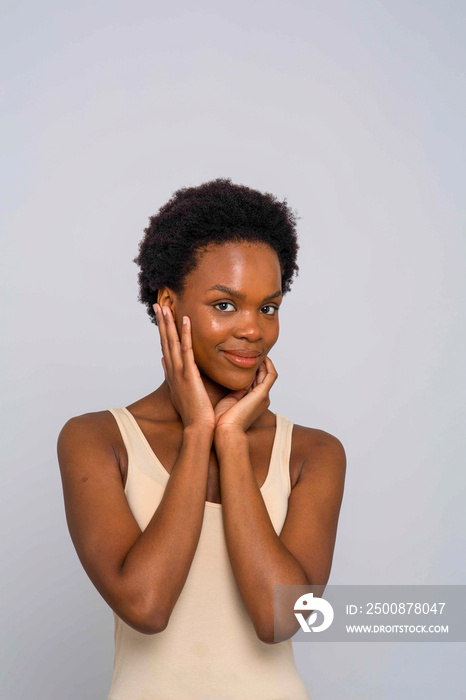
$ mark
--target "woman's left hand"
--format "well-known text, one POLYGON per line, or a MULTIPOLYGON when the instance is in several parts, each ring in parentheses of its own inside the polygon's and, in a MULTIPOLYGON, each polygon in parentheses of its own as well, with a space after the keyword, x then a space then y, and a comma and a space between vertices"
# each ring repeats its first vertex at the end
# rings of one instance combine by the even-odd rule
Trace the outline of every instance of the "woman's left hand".
POLYGON ((247 389, 232 392, 218 402, 215 407, 216 425, 215 434, 221 433, 224 428, 240 430, 245 433, 254 422, 270 405, 269 393, 278 376, 277 372, 271 360, 266 356, 258 369, 254 379, 247 389))

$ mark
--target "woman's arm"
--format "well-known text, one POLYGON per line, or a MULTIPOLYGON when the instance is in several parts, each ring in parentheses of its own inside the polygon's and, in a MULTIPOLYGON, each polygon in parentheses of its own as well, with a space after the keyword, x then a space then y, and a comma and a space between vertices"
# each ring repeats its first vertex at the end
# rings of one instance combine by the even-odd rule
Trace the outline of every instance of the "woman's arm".
POLYGON ((136 630, 146 634, 154 634, 164 629, 184 585, 198 544, 204 513, 209 460, 214 430, 204 426, 192 425, 184 429, 181 449, 172 470, 162 499, 146 529, 142 532, 130 510, 124 491, 119 468, 111 443, 103 437, 103 426, 90 413, 70 419, 63 427, 58 438, 58 456, 62 479, 66 516, 71 537, 82 565, 96 588, 119 617, 136 630))
MULTIPOLYGON (((274 585, 318 585, 322 594, 330 573, 340 508, 343 493, 346 463, 344 448, 338 439, 322 431, 309 431, 307 454, 300 476, 290 495, 287 515, 280 537, 276 534, 253 472, 249 457, 248 438, 244 432, 230 426, 216 429, 214 440, 220 467, 220 480, 226 541, 234 574, 244 603, 260 639, 268 644, 277 641, 274 637, 274 585)), ((290 629, 278 641, 291 637, 299 627, 296 623, 295 629, 290 629)))

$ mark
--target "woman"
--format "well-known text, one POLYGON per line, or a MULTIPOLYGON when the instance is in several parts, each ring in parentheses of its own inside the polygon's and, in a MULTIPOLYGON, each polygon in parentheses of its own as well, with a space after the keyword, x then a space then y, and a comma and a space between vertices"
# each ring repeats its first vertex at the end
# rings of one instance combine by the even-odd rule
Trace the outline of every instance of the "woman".
MULTIPOLYGON (((279 335, 278 309, 297 269, 296 218, 286 204, 269 195, 220 179, 180 191, 153 217, 138 250, 140 298, 159 330, 165 380, 156 390, 128 406, 72 417, 60 431, 58 450, 68 527, 79 558, 89 577, 115 614, 115 660, 109 700, 196 699, 269 700, 310 698, 295 665, 290 638, 297 628, 278 638, 274 624, 274 585, 326 585, 330 572, 345 475, 345 452, 339 440, 324 431, 300 426, 269 410, 270 392, 278 376, 269 354, 279 335)), ((304 361, 301 351, 291 361, 304 361)))

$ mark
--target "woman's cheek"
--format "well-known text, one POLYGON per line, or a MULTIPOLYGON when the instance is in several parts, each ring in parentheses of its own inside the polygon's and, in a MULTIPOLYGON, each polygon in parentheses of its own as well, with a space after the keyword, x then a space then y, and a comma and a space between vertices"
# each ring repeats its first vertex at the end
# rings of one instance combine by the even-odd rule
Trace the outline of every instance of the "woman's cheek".
POLYGON ((215 316, 211 314, 206 322, 206 329, 209 335, 213 337, 217 337, 230 332, 229 323, 226 323, 226 321, 215 316))

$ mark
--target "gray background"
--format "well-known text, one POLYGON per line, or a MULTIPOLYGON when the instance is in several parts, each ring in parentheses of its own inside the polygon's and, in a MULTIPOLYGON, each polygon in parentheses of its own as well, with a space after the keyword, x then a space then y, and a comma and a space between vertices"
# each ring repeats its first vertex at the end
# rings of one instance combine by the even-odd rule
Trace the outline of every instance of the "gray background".
MULTIPOLYGON (((163 379, 157 330, 137 300, 135 254, 148 218, 179 187, 222 176, 285 197, 300 215, 300 274, 281 308, 281 336, 271 356, 280 375, 272 394, 271 408, 299 424, 325 429, 341 438, 348 455, 347 482, 330 582, 336 584, 465 584, 464 308, 465 4, 460 2, 366 1, 264 2, 118 2, 5 2, 0 47, 3 61, 2 234, 2 446, 2 632, 4 639, 0 696, 6 700, 104 699, 110 686, 113 656, 113 617, 79 563, 67 531, 56 451, 57 434, 69 416, 128 404, 155 389, 163 379)), ((465 644, 312 644, 295 644, 296 661, 314 700, 466 698, 462 678, 465 644)))

